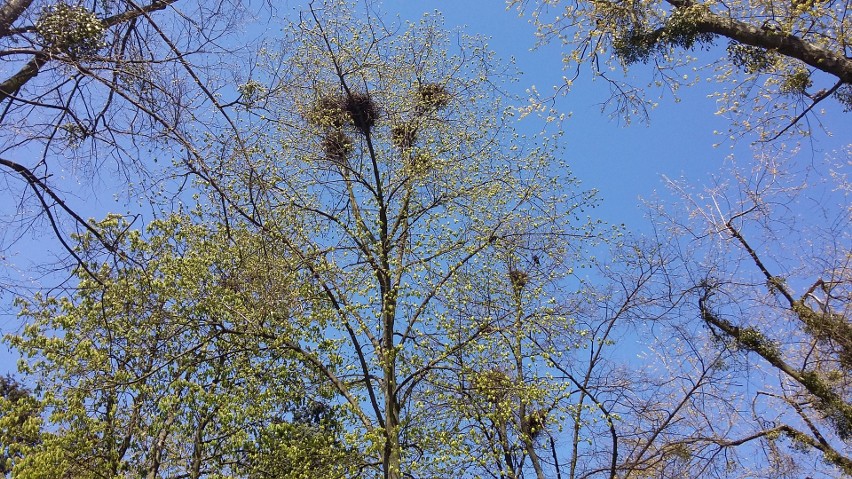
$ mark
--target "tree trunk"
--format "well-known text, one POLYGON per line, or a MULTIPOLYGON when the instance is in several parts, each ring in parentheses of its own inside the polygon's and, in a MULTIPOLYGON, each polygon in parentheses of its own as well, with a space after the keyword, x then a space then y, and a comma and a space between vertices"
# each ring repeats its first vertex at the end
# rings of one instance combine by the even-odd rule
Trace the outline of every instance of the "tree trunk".
POLYGON ((29 6, 34 0, 7 0, 0 8, 0 37, 6 37, 10 32, 11 28, 14 23, 29 6))
POLYGON ((382 250, 384 271, 380 271, 378 275, 382 291, 383 305, 382 309, 383 319, 382 354, 384 382, 383 387, 385 414, 385 442, 383 454, 383 470, 385 479, 401 479, 402 475, 401 467, 400 434, 400 408, 397 396, 396 359, 396 350, 394 342, 396 299, 396 293, 390 283, 389 266, 387 259, 387 247, 382 250))

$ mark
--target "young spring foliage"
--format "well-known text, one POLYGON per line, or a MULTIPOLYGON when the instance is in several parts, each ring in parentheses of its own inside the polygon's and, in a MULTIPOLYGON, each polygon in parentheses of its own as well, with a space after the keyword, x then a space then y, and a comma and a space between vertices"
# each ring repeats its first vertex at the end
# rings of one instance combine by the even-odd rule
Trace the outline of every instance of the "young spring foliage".
MULTIPOLYGON (((34 381, 45 424, 35 441, 16 441, 11 452, 24 448, 24 456, 14 462, 13 476, 21 478, 78 477, 195 477, 309 477, 297 467, 276 466, 277 475, 266 474, 266 467, 289 457, 318 457, 311 472, 346 475, 350 454, 341 442, 332 409, 314 420, 299 420, 296 412, 313 404, 323 404, 329 394, 275 337, 296 341, 315 337, 322 321, 306 314, 314 297, 310 285, 285 257, 265 257, 264 249, 276 247, 267 239, 232 229, 227 232, 200 223, 198 216, 177 214, 151 224, 143 235, 115 216, 96 224, 127 254, 103 260, 90 259, 89 268, 97 272, 98 282, 80 268, 78 286, 67 294, 43 296, 19 303, 27 324, 22 333, 7 340, 23 354, 22 371, 34 381)), ((80 251, 83 255, 98 243, 88 236, 82 239, 80 251)))

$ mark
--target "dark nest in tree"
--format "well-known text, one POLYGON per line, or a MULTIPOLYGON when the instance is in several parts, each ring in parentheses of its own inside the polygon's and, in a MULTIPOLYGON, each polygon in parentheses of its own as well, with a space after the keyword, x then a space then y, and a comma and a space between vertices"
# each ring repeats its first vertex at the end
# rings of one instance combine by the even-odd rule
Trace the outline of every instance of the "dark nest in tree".
POLYGON ((337 163, 344 163, 353 150, 353 144, 351 139, 341 130, 332 130, 325 135, 322 140, 322 148, 325 154, 326 158, 337 163))
POLYGON ((532 412, 525 417, 522 424, 522 429, 524 433, 528 435, 531 439, 535 439, 543 431, 547 421, 547 411, 543 410, 538 410, 532 412))
POLYGON ((392 138, 392 143, 396 146, 404 150, 407 150, 411 148, 416 140, 416 127, 408 123, 403 123, 392 127, 391 132, 392 138))
POLYGON ((516 291, 519 291, 525 287, 528 281, 529 276, 526 272, 514 269, 509 271, 508 275, 512 286, 516 291))
POLYGON ((374 125, 378 117, 378 107, 369 94, 358 92, 350 92, 343 100, 341 105, 342 109, 348 116, 354 127, 363 133, 368 132, 370 128, 374 125))
POLYGON ((437 110, 446 107, 449 103, 452 97, 443 85, 432 83, 427 83, 419 86, 417 90, 418 100, 421 107, 427 110, 437 110))

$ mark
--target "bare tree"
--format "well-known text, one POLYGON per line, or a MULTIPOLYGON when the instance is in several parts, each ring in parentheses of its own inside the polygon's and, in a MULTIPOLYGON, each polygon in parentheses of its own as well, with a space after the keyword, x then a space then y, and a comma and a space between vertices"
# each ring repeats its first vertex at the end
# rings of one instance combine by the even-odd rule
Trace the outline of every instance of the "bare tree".
POLYGON ((652 208, 653 233, 645 238, 628 240, 560 307, 573 321, 534 339, 533 345, 546 357, 552 374, 567 385, 553 410, 570 412, 564 421, 547 422, 540 450, 551 476, 574 478, 599 477, 773 477, 796 478, 806 472, 812 477, 827 478, 850 474, 850 464, 849 313, 849 186, 842 161, 802 166, 778 153, 758 155, 749 168, 728 167, 710 187, 693 190, 686 182, 669 182, 679 202, 652 208))
POLYGON ((192 163, 202 149, 207 154, 225 148, 207 141, 224 128, 230 129, 229 138, 238 137, 229 108, 239 104, 241 75, 231 72, 237 50, 229 37, 243 17, 239 2, 194 2, 176 0, 55 2, 8 0, 0 8, 0 53, 4 61, 0 76, 0 169, 4 174, 4 223, 8 228, 0 247, 7 248, 43 218, 67 252, 74 256, 71 233, 86 231, 99 239, 107 250, 114 249, 81 213, 82 200, 100 189, 135 202, 140 196, 152 199, 162 192, 154 188, 161 179, 180 179, 188 170, 180 164, 192 163))
POLYGON ((821 165, 800 167, 778 154, 757 156, 752 167, 744 170, 732 169, 731 177, 693 195, 682 183, 670 182, 688 206, 684 213, 660 210, 670 237, 678 238, 668 247, 677 254, 665 285, 675 299, 686 307, 686 313, 665 316, 665 321, 691 332, 685 344, 704 346, 679 352, 682 357, 699 357, 729 378, 726 389, 713 384, 698 395, 705 403, 695 411, 709 418, 703 427, 694 430, 688 442, 690 457, 694 458, 697 444, 714 448, 730 460, 740 475, 765 475, 769 477, 793 477, 804 468, 812 468, 811 477, 834 477, 837 473, 852 474, 850 443, 852 436, 852 403, 849 380, 852 327, 850 323, 848 183, 839 164, 824 168, 832 173, 820 175, 821 165))

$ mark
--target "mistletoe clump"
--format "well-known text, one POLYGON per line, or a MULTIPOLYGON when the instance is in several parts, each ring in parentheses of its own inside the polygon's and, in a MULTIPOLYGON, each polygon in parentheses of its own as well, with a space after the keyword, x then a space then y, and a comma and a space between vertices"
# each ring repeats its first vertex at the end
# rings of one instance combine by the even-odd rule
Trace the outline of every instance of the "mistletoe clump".
POLYGON ((800 95, 805 93, 807 89, 813 85, 810 74, 806 69, 799 68, 785 76, 779 88, 782 94, 796 94, 800 95))
POLYGON ((508 275, 512 286, 515 291, 519 291, 523 289, 526 285, 529 279, 529 275, 525 272, 520 270, 513 270, 515 269, 509 271, 508 275))
POLYGON ((343 98, 333 95, 321 95, 312 105, 306 116, 309 123, 320 127, 337 129, 342 128, 347 119, 346 114, 343 109, 343 98))
POLYGON ((391 128, 392 142, 394 145, 404 150, 411 149, 416 140, 416 128, 413 124, 406 123, 395 125, 391 128))
POLYGON ((427 83, 419 86, 417 90, 418 104, 419 108, 423 110, 439 110, 449 105, 452 97, 445 87, 442 85, 434 83, 427 83))
POLYGON ((478 396, 493 404, 498 404, 507 399, 512 388, 512 382, 509 376, 504 372, 498 369, 493 369, 475 374, 472 383, 473 389, 478 396))
POLYGON ((41 42, 49 51, 64 53, 74 58, 80 58, 94 55, 105 45, 103 40, 106 28, 102 21, 92 12, 79 5, 69 5, 62 2, 44 7, 35 25, 35 29, 41 42))
POLYGON ((691 5, 691 6, 679 8, 674 11, 666 23, 664 30, 665 41, 670 45, 686 49, 691 49, 697 44, 708 44, 712 42, 714 36, 710 33, 700 31, 700 24, 706 13, 708 13, 706 6, 700 5, 691 5))
POLYGON ((522 432, 532 439, 534 439, 539 436, 546 426, 548 418, 548 411, 541 409, 533 412, 524 417, 521 425, 522 432))
POLYGON ((315 101, 306 115, 308 122, 316 126, 326 128, 339 129, 347 124, 364 133, 374 126, 379 114, 378 106, 369 94, 360 92, 351 92, 344 94, 330 94, 322 95, 315 101))
POLYGON ((852 112, 852 85, 847 84, 840 87, 834 94, 835 99, 842 104, 844 108, 843 112, 852 112))
POLYGON ((334 161, 336 163, 344 163, 353 150, 353 145, 352 140, 340 129, 327 132, 322 139, 322 147, 327 159, 334 161))
POLYGON ((742 69, 747 73, 752 73, 767 72, 773 70, 778 59, 777 54, 763 48, 742 44, 735 42, 731 42, 727 48, 728 57, 734 65, 742 69))
POLYGON ((706 7, 697 5, 676 9, 661 27, 652 29, 642 25, 632 24, 623 28, 622 33, 614 38, 612 44, 615 54, 627 65, 639 62, 646 63, 652 56, 666 51, 671 48, 676 47, 689 50, 698 45, 713 43, 714 34, 701 31, 701 22, 707 12, 706 7))

